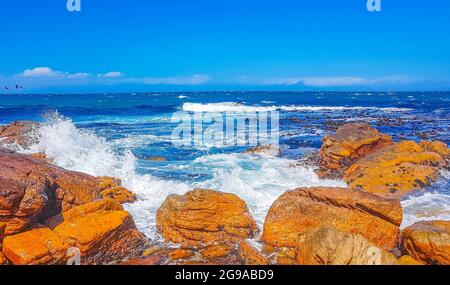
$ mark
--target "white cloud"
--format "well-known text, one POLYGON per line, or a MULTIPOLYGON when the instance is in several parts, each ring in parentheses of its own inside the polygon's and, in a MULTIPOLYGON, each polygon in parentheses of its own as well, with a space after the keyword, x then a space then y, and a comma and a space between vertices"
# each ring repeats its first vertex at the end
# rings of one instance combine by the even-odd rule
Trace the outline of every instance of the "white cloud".
POLYGON ((135 82, 133 83, 138 83, 150 85, 200 85, 208 82, 212 79, 209 76, 200 74, 195 74, 191 76, 186 76, 164 77, 152 77, 134 78, 130 80, 135 82))
POLYGON ((59 73, 54 71, 51 68, 47 67, 37 67, 32 69, 27 69, 21 74, 25 77, 48 77, 55 76, 59 73))
POLYGON ((104 74, 99 74, 98 77, 109 78, 116 78, 121 77, 124 75, 121 72, 113 71, 109 72, 108 72, 104 74))

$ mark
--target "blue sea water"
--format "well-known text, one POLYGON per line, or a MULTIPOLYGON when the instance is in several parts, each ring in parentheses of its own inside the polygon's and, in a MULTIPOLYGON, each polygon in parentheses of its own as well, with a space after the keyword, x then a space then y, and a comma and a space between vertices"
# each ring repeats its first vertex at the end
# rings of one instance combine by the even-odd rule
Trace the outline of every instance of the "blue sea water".
MULTIPOLYGON (((36 134, 37 141, 30 150, 17 149, 24 152, 44 151, 54 159, 54 163, 63 167, 96 175, 109 175, 121 178, 126 186, 138 195, 138 202, 125 206, 133 215, 139 228, 152 238, 158 238, 155 228, 155 214, 158 207, 170 193, 182 194, 195 187, 204 187, 237 194, 246 201, 260 228, 268 209, 275 199, 285 191, 296 187, 313 186, 346 186, 343 181, 318 179, 312 169, 297 163, 307 153, 320 147, 323 136, 335 129, 336 123, 355 122, 366 122, 397 140, 440 140, 450 144, 450 92, 235 92, 182 92, 174 93, 80 94, 48 94, 0 95, 0 124, 7 124, 16 120, 29 120, 45 122, 36 134), (279 157, 246 155, 242 153, 249 146, 215 147, 173 146, 170 135, 177 124, 171 122, 172 113, 182 110, 207 112, 276 110, 280 112, 280 142, 283 154, 279 157), (167 161, 152 161, 147 158, 162 155, 167 161)), ((450 219, 450 202, 449 175, 444 171, 442 180, 430 188, 404 200, 404 227, 418 220, 435 219, 450 219)))

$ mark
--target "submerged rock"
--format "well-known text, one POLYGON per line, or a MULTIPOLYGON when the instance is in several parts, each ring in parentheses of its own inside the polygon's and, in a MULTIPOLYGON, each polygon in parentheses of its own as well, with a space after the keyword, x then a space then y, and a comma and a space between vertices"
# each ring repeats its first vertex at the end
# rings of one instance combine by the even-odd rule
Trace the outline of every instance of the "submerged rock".
POLYGON ((253 155, 263 154, 273 156, 277 156, 280 154, 280 150, 279 146, 278 146, 270 144, 268 145, 264 145, 253 147, 245 151, 244 154, 248 154, 253 155))
POLYGON ((315 172, 322 178, 341 178, 345 170, 358 160, 370 153, 392 144, 392 138, 379 132, 367 124, 345 124, 337 129, 336 133, 328 136, 324 137, 322 146, 320 150, 320 155, 318 163, 319 169, 315 172))
MULTIPOLYGON (((416 143, 411 141, 403 141, 382 149, 365 157, 354 164, 345 172, 344 179, 350 187, 359 188, 372 193, 382 196, 395 198, 399 198, 410 193, 415 190, 429 185, 438 179, 440 169, 447 167, 447 163, 440 153, 432 151, 431 144, 429 150, 425 150, 416 143)), ((443 148, 438 150, 443 152, 443 148)), ((432 144, 437 146, 437 143, 432 144)))
POLYGON ((450 221, 426 221, 424 222, 419 222, 403 230, 401 234, 401 245, 404 252, 419 261, 429 264, 433 264, 450 265, 450 221))
POLYGON ((344 233, 334 228, 321 228, 317 231, 306 235, 305 241, 300 248, 297 257, 297 263, 304 265, 393 265, 397 264, 397 260, 394 255, 374 245, 361 235, 344 233))
POLYGON ((184 195, 172 195, 168 196, 162 206, 158 209, 156 219, 158 229, 166 241, 170 242, 196 245, 214 242, 220 242, 227 241, 234 242, 244 239, 253 237, 257 230, 256 225, 248 210, 246 203, 235 195, 231 194, 218 192, 211 190, 196 189, 184 195))
POLYGON ((324 227, 333 227, 345 233, 362 235, 375 245, 386 250, 392 250, 396 245, 397 239, 402 218, 402 209, 399 201, 384 199, 375 195, 354 189, 317 187, 319 188, 301 188, 284 193, 272 205, 266 217, 262 239, 268 246, 277 247, 300 248, 308 234, 324 227))

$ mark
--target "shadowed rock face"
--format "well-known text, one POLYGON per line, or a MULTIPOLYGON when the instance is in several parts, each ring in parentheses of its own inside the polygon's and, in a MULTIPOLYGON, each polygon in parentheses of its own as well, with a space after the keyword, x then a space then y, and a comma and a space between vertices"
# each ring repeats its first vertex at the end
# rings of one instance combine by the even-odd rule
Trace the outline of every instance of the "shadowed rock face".
POLYGON ((32 225, 60 212, 85 203, 97 199, 99 190, 98 181, 93 177, 86 174, 65 170, 61 168, 53 166, 41 160, 33 158, 30 156, 19 154, 4 149, 0 149, 0 223, 5 223, 5 235, 17 233, 32 225))
POLYGON ((322 228, 315 232, 308 234, 303 245, 299 250, 296 263, 304 265, 393 265, 397 264, 397 260, 395 256, 388 252, 374 245, 361 235, 353 234, 347 234, 339 231, 334 228, 322 228))
POLYGON ((157 212, 157 227, 166 241, 170 242, 192 244, 201 244, 222 241, 229 241, 233 242, 242 239, 251 238, 257 230, 256 225, 249 212, 245 202, 235 195, 207 190, 197 189, 184 195, 169 195, 157 212))
POLYGON ((416 143, 411 141, 403 141, 382 149, 365 157, 354 164, 345 172, 344 179, 350 187, 359 188, 364 190, 381 196, 393 198, 400 198, 418 189, 429 185, 439 177, 439 170, 448 167, 447 162, 441 154, 432 150, 440 151, 442 153, 448 150, 445 145, 439 142, 434 142, 427 145, 428 149, 424 149, 416 143))
POLYGON ((428 264, 433 264, 450 265, 450 221, 428 221, 426 222, 419 222, 403 230, 401 234, 401 245, 404 252, 415 259, 428 264))
POLYGON ((336 133, 325 137, 320 151, 318 163, 319 169, 315 172, 322 178, 341 178, 345 170, 358 160, 370 153, 392 144, 392 139, 387 135, 380 133, 376 129, 372 128, 367 124, 345 124, 337 129, 336 133))
POLYGON ((16 121, 7 126, 0 127, 0 144, 3 142, 9 144, 17 143, 19 145, 25 148, 31 144, 32 142, 29 136, 30 131, 31 132, 39 126, 39 124, 34 122, 28 121, 16 121))
POLYGON ((333 227, 345 233, 362 235, 375 245, 389 251, 395 247, 402 218, 402 209, 399 201, 385 199, 359 190, 340 188, 331 188, 319 187, 317 188, 302 188, 286 192, 275 201, 266 217, 262 239, 268 246, 295 248, 301 247, 307 234, 323 227, 333 227))

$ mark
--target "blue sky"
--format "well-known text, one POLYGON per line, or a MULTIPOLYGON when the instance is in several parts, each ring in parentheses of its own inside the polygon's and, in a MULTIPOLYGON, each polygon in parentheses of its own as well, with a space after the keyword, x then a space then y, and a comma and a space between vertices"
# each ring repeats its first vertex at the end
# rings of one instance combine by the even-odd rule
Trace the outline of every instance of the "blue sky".
POLYGON ((0 0, 0 92, 91 92, 221 90, 450 90, 450 0, 381 0, 383 11, 369 13, 366 8, 366 0, 304 0, 125 0, 81 0, 82 12, 69 12, 66 8, 66 0, 0 0), (17 91, 13 87, 16 83, 24 87, 17 91))

